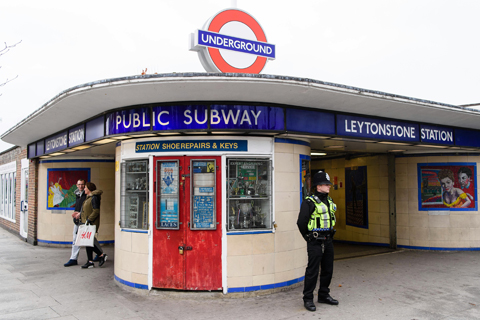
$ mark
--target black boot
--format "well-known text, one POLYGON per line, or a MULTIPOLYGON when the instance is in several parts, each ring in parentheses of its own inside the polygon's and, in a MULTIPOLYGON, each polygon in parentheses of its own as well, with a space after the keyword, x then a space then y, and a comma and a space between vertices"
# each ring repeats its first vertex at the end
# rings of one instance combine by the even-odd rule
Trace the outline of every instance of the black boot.
POLYGON ((339 304, 338 300, 333 299, 329 294, 328 296, 324 297, 320 297, 319 295, 318 301, 319 303, 323 303, 333 305, 337 305, 339 304))
POLYGON ((304 307, 309 311, 316 311, 316 307, 314 303, 312 302, 314 301, 304 301, 304 307))

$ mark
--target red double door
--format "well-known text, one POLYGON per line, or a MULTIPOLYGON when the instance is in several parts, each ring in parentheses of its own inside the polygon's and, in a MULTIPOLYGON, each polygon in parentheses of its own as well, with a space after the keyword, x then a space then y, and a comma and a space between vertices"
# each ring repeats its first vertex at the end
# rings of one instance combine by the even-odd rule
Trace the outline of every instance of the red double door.
POLYGON ((182 156, 180 157, 154 157, 155 166, 154 181, 154 211, 153 246, 153 287, 186 290, 222 290, 221 236, 221 157, 192 157, 182 156))

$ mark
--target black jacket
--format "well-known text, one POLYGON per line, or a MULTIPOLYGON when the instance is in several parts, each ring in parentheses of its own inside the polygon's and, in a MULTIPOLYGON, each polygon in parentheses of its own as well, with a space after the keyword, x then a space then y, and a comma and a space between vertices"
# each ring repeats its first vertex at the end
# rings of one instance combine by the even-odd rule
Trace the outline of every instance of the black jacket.
MULTIPOLYGON (((82 207, 83 203, 87 197, 84 191, 80 194, 78 188, 75 193, 76 197, 76 200, 75 207, 74 211, 79 212, 81 212, 82 207)), ((79 219, 73 219, 73 222, 78 225, 79 223, 79 219)))
MULTIPOLYGON (((304 199, 302 202, 299 214, 297 221, 297 225, 300 232, 305 240, 307 240, 308 228, 308 224, 312 214, 315 209, 315 204, 310 200, 304 199)), ((330 210, 328 200, 328 193, 321 193, 315 190, 315 194, 330 210)))

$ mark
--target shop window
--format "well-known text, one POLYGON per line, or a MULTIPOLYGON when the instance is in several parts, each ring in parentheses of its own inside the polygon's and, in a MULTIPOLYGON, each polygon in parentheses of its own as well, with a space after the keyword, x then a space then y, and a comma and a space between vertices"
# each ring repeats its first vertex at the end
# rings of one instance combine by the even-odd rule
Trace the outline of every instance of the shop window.
POLYGON ((265 229, 272 229, 272 199, 271 192, 272 188, 271 177, 271 160, 265 159, 252 159, 240 158, 238 159, 228 159, 227 164, 228 173, 227 194, 228 231, 239 231, 265 229))
POLYGON ((8 172, 10 173, 0 174, 0 217, 13 221, 15 221, 16 193, 16 172, 8 172))
POLYGON ((127 161, 122 163, 121 172, 121 228, 142 229, 148 229, 149 225, 149 205, 148 201, 149 197, 148 160, 144 160, 140 161, 127 161))

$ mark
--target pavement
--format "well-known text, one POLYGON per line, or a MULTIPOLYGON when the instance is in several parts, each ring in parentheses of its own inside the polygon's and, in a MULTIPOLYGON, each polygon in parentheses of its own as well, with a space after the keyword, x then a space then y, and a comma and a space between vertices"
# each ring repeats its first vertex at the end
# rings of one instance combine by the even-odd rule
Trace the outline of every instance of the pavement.
MULTIPOLYGON (((303 307, 301 286, 277 293, 240 298, 204 293, 187 293, 167 291, 151 291, 127 288, 115 282, 113 272, 114 246, 103 247, 109 257, 103 268, 81 269, 80 265, 66 268, 62 265, 69 260, 70 248, 56 248, 31 245, 0 227, 0 319, 54 319, 58 320, 89 319, 193 319, 197 320, 210 319, 381 319, 419 320, 424 319, 480 319, 480 251, 443 252, 406 250, 392 251, 386 248, 377 248, 336 244, 337 255, 331 287, 331 295, 341 303, 337 306, 317 304, 317 312, 309 312, 303 307), (348 252, 358 257, 347 257, 348 252)), ((86 262, 86 255, 83 249, 78 260, 82 264, 86 262)))

